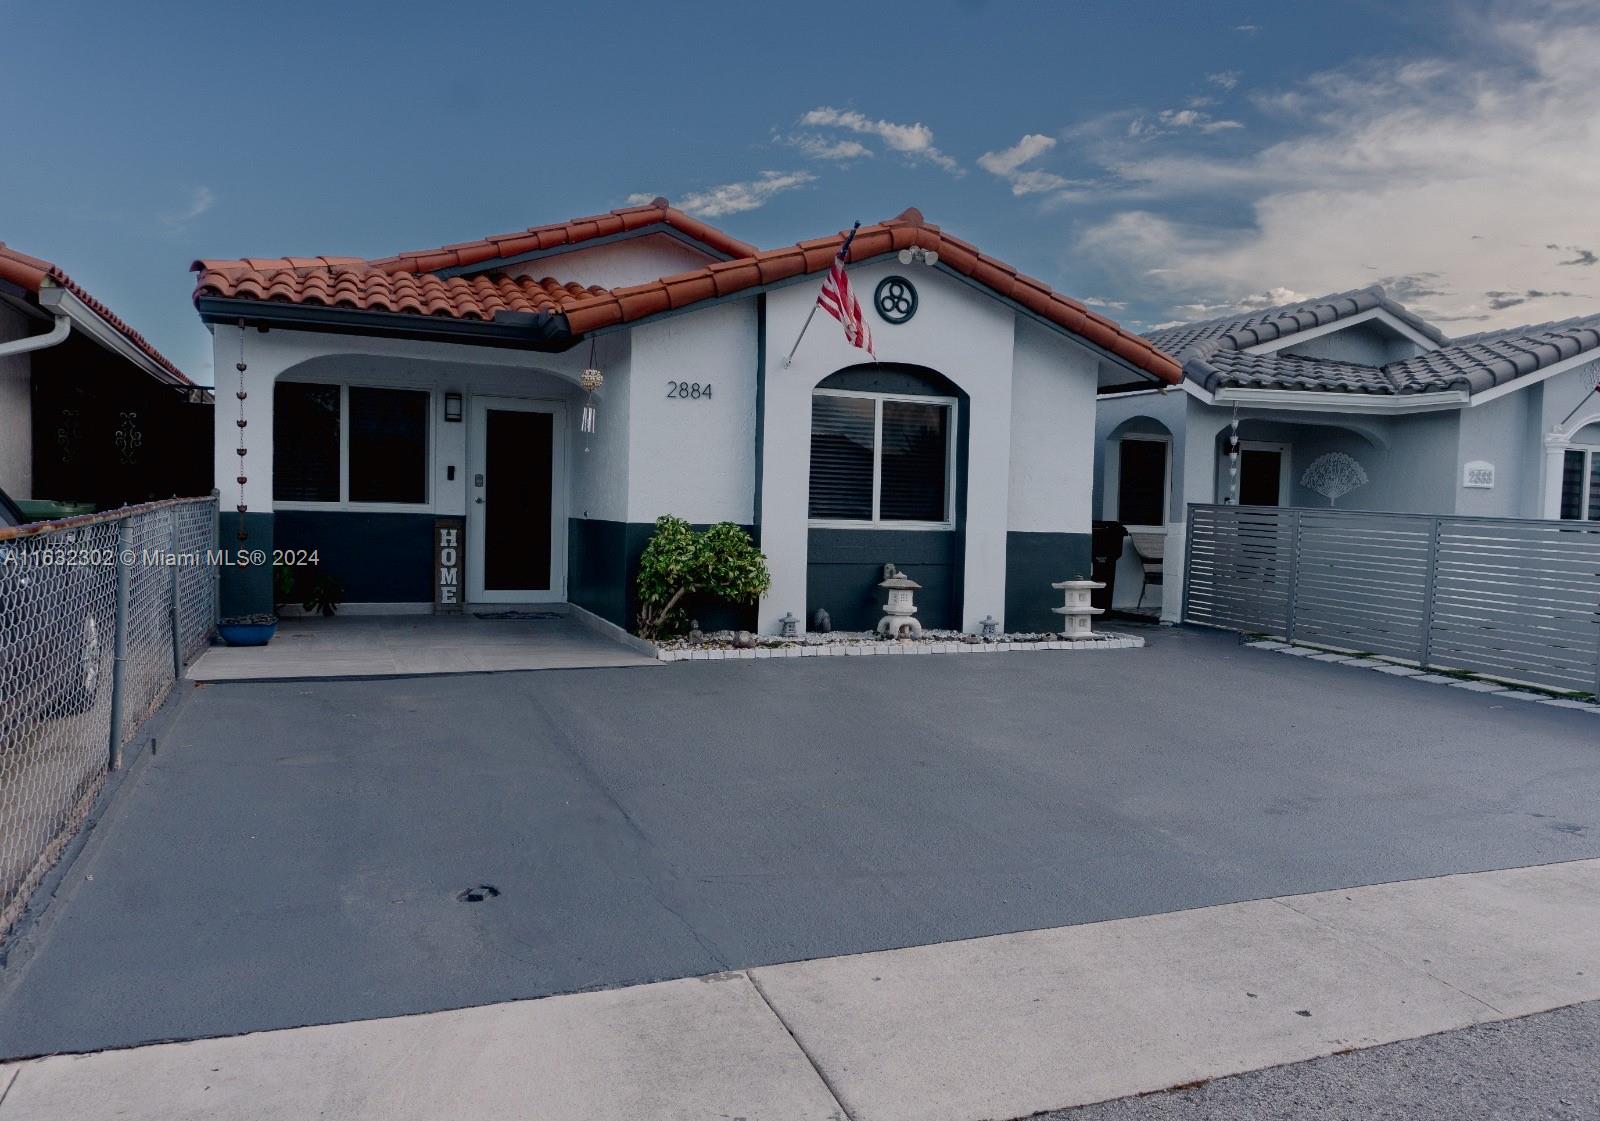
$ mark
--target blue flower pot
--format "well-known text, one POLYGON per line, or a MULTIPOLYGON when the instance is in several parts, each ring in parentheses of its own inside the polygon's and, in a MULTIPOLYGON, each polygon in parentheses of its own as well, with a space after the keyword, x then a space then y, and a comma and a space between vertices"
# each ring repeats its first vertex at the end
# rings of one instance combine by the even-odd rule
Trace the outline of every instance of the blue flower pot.
POLYGON ((218 633, 229 646, 263 646, 269 643, 276 631, 277 621, 262 623, 257 622, 245 623, 237 623, 223 622, 218 624, 218 633))

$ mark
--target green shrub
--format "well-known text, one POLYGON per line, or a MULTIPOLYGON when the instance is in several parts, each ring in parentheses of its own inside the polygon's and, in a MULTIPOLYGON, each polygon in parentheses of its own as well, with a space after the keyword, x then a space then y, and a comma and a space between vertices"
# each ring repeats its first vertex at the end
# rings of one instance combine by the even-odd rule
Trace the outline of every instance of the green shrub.
POLYGON ((653 639, 681 628, 684 622, 683 600, 691 594, 703 593, 736 603, 753 603, 771 587, 765 557, 741 527, 725 521, 697 534, 684 519, 665 514, 656 520, 655 531, 641 557, 637 586, 639 605, 637 632, 644 638, 653 639))

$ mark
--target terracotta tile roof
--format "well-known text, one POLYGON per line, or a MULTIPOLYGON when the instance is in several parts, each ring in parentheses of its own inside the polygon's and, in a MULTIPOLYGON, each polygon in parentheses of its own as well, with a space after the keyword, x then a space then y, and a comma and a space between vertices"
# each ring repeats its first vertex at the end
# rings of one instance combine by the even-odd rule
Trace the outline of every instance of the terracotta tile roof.
MULTIPOLYGON (((931 225, 913 208, 886 222, 860 228, 851 247, 851 260, 859 262, 916 246, 937 252, 940 263, 1045 319, 1173 385, 1181 380, 1181 366, 1150 342, 1066 296, 931 225)), ((567 320, 573 332, 581 334, 675 309, 703 300, 826 270, 846 236, 842 233, 765 251, 641 285, 616 289, 566 308, 567 320)))
POLYGON ((0 242, 0 279, 21 288, 36 297, 47 284, 68 290, 100 318, 159 366, 183 384, 194 384, 182 372, 141 335, 69 277, 66 273, 53 263, 24 254, 0 242))
POLYGON ((623 208, 599 215, 589 216, 433 249, 413 251, 373 260, 356 257, 295 257, 224 260, 202 259, 191 264, 191 271, 207 273, 255 270, 265 272, 297 269, 362 268, 386 273, 415 275, 476 266, 529 253, 575 246, 590 241, 658 226, 668 227, 727 257, 747 257, 759 250, 672 207, 663 197, 646 205, 623 208))
POLYGON ((211 267, 199 273, 195 295, 284 302, 487 321, 502 311, 560 313, 573 304, 605 293, 606 289, 563 283, 549 277, 537 280, 488 275, 442 278, 431 273, 387 272, 364 263, 289 267, 266 261, 265 266, 242 270, 211 267))
MULTIPOLYGON (((843 233, 762 252, 676 211, 659 198, 651 205, 433 251, 369 261, 350 258, 291 258, 195 261, 197 300, 207 297, 267 300, 489 320, 502 310, 546 311, 563 316, 571 335, 579 336, 799 276, 825 271, 844 240, 843 233), (433 272, 568 244, 664 222, 733 257, 695 270, 638 285, 614 289, 584 288, 547 277, 537 282, 494 275, 441 278, 433 272)), ((1180 365, 1150 341, 927 223, 911 208, 892 220, 860 228, 852 247, 851 260, 859 262, 916 246, 938 252, 940 264, 1172 385, 1182 380, 1180 365)))

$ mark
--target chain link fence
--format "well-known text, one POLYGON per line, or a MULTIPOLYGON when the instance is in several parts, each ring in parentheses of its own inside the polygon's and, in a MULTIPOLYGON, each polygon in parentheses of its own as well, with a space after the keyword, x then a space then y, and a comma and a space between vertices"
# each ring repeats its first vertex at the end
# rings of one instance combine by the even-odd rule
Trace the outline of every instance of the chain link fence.
POLYGON ((0 936, 11 926, 27 898, 78 826, 138 725, 159 705, 182 672, 183 663, 208 645, 217 615, 217 502, 213 498, 172 500, 46 525, 0 530, 0 936))

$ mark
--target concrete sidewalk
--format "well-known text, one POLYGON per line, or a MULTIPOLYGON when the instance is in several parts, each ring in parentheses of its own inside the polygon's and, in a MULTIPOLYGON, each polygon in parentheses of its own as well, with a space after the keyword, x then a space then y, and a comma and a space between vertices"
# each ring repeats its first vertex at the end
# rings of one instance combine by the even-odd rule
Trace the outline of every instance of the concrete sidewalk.
POLYGON ((1405 882, 785 965, 615 990, 445 1012, 29 1061, 0 1067, 0 1121, 270 1119, 572 1118, 848 1118, 857 1121, 967 1121, 1012 1118, 1484 1023, 1600 998, 1600 860, 1405 882))
POLYGON ((195 660, 184 676, 198 682, 357 678, 553 669, 659 666, 663 663, 593 629, 562 604, 543 609, 505 610, 491 607, 456 615, 337 616, 329 618, 284 618, 272 642, 262 647, 212 647, 195 660))

